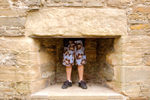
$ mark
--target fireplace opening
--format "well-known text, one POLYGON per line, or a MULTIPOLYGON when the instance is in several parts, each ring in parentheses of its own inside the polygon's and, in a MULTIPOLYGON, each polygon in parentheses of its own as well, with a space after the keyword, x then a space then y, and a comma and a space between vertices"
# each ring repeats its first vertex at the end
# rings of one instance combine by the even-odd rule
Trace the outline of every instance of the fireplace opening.
MULTIPOLYGON (((88 83, 98 83, 102 84, 108 81, 112 81, 114 76, 114 71, 112 65, 108 63, 106 59, 106 55, 114 51, 114 42, 115 38, 85 38, 85 53, 87 57, 87 64, 85 65, 84 72, 84 80, 88 83)), ((47 79, 49 83, 47 84, 51 85, 64 82, 66 79, 66 75, 65 66, 62 65, 63 53, 63 39, 66 39, 64 38, 37 38, 36 40, 40 43, 39 56, 39 62, 41 77, 43 79, 47 79)), ((72 73, 72 79, 73 83, 79 82, 78 81, 78 75, 77 66, 73 66, 72 73)))

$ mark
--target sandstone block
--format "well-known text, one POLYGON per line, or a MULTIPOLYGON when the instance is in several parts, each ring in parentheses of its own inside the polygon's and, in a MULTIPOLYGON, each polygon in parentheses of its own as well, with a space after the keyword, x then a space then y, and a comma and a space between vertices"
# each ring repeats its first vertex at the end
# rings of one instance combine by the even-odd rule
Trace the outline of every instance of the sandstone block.
POLYGON ((126 8, 127 6, 131 1, 132 0, 108 0, 107 3, 108 6, 110 6, 122 8, 126 8))
POLYGON ((144 64, 148 66, 150 66, 150 55, 145 54, 143 60, 144 64))
POLYGON ((93 1, 89 0, 85 0, 83 1, 84 5, 84 6, 89 7, 100 7, 105 6, 105 1, 103 0, 91 0, 93 1))
POLYGON ((36 42, 30 38, 1 38, 0 41, 1 45, 0 52, 0 68, 2 68, 4 72, 0 72, 1 80, 18 81, 29 81, 34 80, 41 77, 40 70, 40 65, 38 55, 39 55, 38 51, 40 46, 39 46, 38 42, 36 42), (13 70, 14 72, 10 71, 13 70), (9 71, 11 72, 6 72, 9 71))
POLYGON ((16 54, 14 53, 12 53, 0 52, 0 64, 2 68, 3 64, 5 66, 16 66, 17 64, 16 58, 16 54))
POLYGON ((149 42, 150 44, 150 37, 145 35, 132 35, 128 36, 124 36, 120 38, 120 42, 122 46, 121 45, 122 49, 121 51, 126 52, 126 51, 129 52, 138 52, 136 53, 140 52, 138 53, 143 52, 143 53, 146 52, 144 53, 148 52, 148 50, 150 47, 149 42), (142 44, 142 48, 141 46, 142 44))
POLYGON ((63 37, 75 37, 98 36, 110 36, 122 35, 126 34, 126 17, 125 12, 124 10, 114 9, 107 8, 107 9, 86 8, 85 9, 77 8, 76 8, 53 8, 49 9, 43 9, 38 12, 30 14, 29 15, 27 19, 26 26, 26 31, 27 35, 36 36, 44 36, 63 37), (116 28, 116 23, 119 24, 118 28, 116 28), (62 19, 59 18, 61 17, 62 19), (43 18, 44 16, 44 20, 43 18))
POLYGON ((122 71, 121 73, 121 67, 119 66, 114 66, 114 79, 116 86, 117 87, 121 88, 121 75, 122 71))
POLYGON ((148 14, 148 19, 150 19, 150 14, 148 14))
POLYGON ((145 96, 148 95, 149 91, 149 80, 150 82, 149 77, 150 70, 149 66, 116 66, 114 68, 114 72, 115 76, 114 78, 116 82, 116 87, 121 86, 120 90, 121 88, 121 90, 124 94, 129 96, 132 97, 144 96, 145 94, 145 96))
POLYGON ((148 30, 130 30, 129 33, 131 35, 149 35, 148 31, 147 33, 148 30))
POLYGON ((15 89, 17 93, 22 94, 29 94, 30 92, 30 86, 28 85, 31 85, 27 82, 16 82, 15 85, 15 89))
POLYGON ((130 66, 133 65, 143 65, 143 61, 142 60, 143 54, 141 53, 136 53, 138 52, 133 53, 123 52, 122 55, 122 65, 126 65, 130 66))
POLYGON ((49 7, 54 6, 62 6, 62 1, 60 0, 46 0, 44 4, 45 5, 49 7))
POLYGON ((92 62, 95 58, 96 61, 96 55, 97 57, 96 52, 96 50, 86 50, 85 52, 87 56, 87 58, 91 59, 92 62))
POLYGON ((0 9, 0 16, 7 17, 22 17, 26 16, 26 13, 21 11, 17 11, 9 9, 0 9))
POLYGON ((10 27, 4 26, 0 28, 1 37, 2 36, 12 36, 10 37, 15 36, 24 36, 24 28, 22 27, 10 27))
POLYGON ((122 59, 123 57, 121 53, 117 53, 113 52, 114 53, 110 53, 106 55, 106 59, 107 63, 111 64, 113 66, 118 65, 122 65, 122 59))
POLYGON ((15 27, 24 27, 25 22, 25 18, 23 17, 18 17, 20 18, 14 17, 0 17, 0 26, 8 26, 12 27, 10 26, 15 27), (10 23, 11 23, 11 24, 10 25, 10 23))
POLYGON ((122 71, 121 76, 121 81, 124 83, 128 83, 132 82, 136 83, 140 82, 144 82, 148 80, 149 80, 150 68, 149 66, 122 66, 121 69, 121 73, 122 71))
POLYGON ((140 93, 141 90, 139 85, 137 84, 139 83, 123 83, 122 86, 122 93, 124 93, 124 94, 129 96, 132 97, 137 97, 142 96, 141 91, 140 93))
POLYGON ((31 38, 17 37, 11 38, 13 37, 7 37, 3 38, 0 38, 0 50, 6 50, 20 52, 25 52, 32 51, 30 52, 38 51, 40 46, 39 47, 39 42, 35 40, 34 40, 31 38))
POLYGON ((39 6, 41 4, 41 0, 28 0, 26 3, 27 5, 32 6, 39 6))
POLYGON ((121 64, 126 65, 143 65, 143 57, 144 53, 150 52, 149 51, 150 46, 149 44, 150 40, 149 36, 141 35, 136 35, 138 36, 132 35, 130 36, 122 36, 121 38, 115 39, 114 46, 115 52, 109 53, 110 54, 106 55, 106 59, 108 62, 109 63, 113 65, 121 64), (141 46, 142 44, 142 48, 141 46), (117 59, 118 57, 118 61, 117 59))
POLYGON ((14 83, 12 82, 6 81, 5 83, 4 81, 0 81, 0 97, 1 95, 0 99, 5 99, 2 97, 5 97, 7 95, 14 95, 15 93, 14 87, 14 83))
POLYGON ((53 72, 55 67, 52 61, 49 61, 49 62, 45 64, 39 57, 40 57, 38 53, 28 52, 20 52, 0 51, 0 70, 1 68, 0 75, 0 80, 6 81, 32 81, 38 79, 42 77, 41 74, 47 76, 47 78, 52 76, 51 72, 53 72))
POLYGON ((15 71, 7 70, 3 71, 5 72, 0 72, 0 81, 15 81, 16 79, 15 71))
POLYGON ((0 9, 8 9, 9 8, 9 4, 7 0, 0 0, 0 9))
POLYGON ((41 4, 41 0, 20 0, 22 1, 18 0, 20 1, 16 0, 9 0, 10 5, 11 9, 19 10, 24 12, 35 9, 39 9, 39 8, 41 4))
POLYGON ((133 24, 144 24, 148 23, 148 20, 146 14, 132 13, 133 14, 129 14, 128 17, 128 23, 133 24))
POLYGON ((32 81, 30 84, 30 89, 32 93, 40 90, 44 88, 49 86, 50 84, 48 83, 50 83, 49 79, 40 79, 42 80, 32 81))
MULTIPOLYGON (((22 81, 33 81, 39 79, 41 76, 40 70, 39 69, 35 69, 31 68, 30 69, 28 68, 27 70, 27 67, 24 71, 24 68, 21 67, 17 68, 7 67, 9 66, 2 67, 0 64, 0 69, 3 71, 0 71, 0 81, 11 81, 15 82, 22 81)), ((37 65, 36 67, 38 67, 37 65)))
POLYGON ((150 13, 150 7, 148 6, 138 6, 133 8, 133 12, 148 13, 150 13))
POLYGON ((130 100, 148 100, 150 98, 146 97, 130 97, 130 100))
POLYGON ((83 0, 62 0, 63 6, 69 6, 78 7, 76 6, 80 7, 78 6, 82 7, 83 5, 83 0))
POLYGON ((132 30, 143 30, 146 29, 144 30, 150 29, 150 24, 139 24, 137 25, 131 25, 130 28, 132 30))
POLYGON ((107 67, 105 67, 101 69, 100 74, 102 74, 104 78, 108 81, 112 81, 113 80, 114 72, 113 68, 109 66, 107 67))

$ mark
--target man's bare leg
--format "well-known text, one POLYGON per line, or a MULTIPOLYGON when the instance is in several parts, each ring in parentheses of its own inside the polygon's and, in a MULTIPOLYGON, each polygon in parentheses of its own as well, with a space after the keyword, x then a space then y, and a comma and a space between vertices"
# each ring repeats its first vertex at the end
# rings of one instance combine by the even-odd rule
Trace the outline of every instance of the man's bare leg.
POLYGON ((84 68, 84 66, 83 65, 79 65, 78 68, 79 80, 79 81, 83 80, 84 68))
POLYGON ((82 89, 87 89, 86 83, 83 79, 84 70, 84 66, 83 65, 79 65, 81 66, 78 66, 78 70, 79 78, 79 87, 84 88, 82 89))
POLYGON ((66 72, 67 80, 71 81, 71 78, 72 66, 66 66, 66 72))
POLYGON ((67 79, 62 86, 62 89, 65 89, 72 86, 71 75, 72 70, 72 66, 66 66, 66 73, 67 79))

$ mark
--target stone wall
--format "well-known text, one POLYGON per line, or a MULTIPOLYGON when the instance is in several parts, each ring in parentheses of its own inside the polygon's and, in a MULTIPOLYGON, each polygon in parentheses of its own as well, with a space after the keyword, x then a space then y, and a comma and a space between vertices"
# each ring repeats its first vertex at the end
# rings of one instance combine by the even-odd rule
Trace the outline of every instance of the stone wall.
MULTIPOLYGON (((47 59, 51 58, 44 54, 45 50, 39 51, 41 42, 35 40, 28 36, 38 37, 36 36, 61 37, 71 36, 82 37, 102 37, 119 36, 121 37, 114 40, 114 50, 106 55, 106 61, 111 65, 114 70, 114 77, 113 81, 108 83, 111 87, 119 91, 132 99, 148 99, 150 96, 150 80, 149 76, 150 70, 150 30, 150 0, 0 0, 0 70, 0 96, 5 97, 22 95, 31 93, 47 86, 47 83, 54 77, 48 78, 52 75, 45 71, 50 63, 49 62, 45 62, 39 58, 47 59), (41 78, 41 73, 48 73, 48 77, 43 74, 45 78, 41 78), (41 72, 40 67, 36 66, 44 66, 45 69, 41 72), (80 25, 81 27, 77 26, 80 25)), ((53 66, 51 70, 53 74, 53 66)))

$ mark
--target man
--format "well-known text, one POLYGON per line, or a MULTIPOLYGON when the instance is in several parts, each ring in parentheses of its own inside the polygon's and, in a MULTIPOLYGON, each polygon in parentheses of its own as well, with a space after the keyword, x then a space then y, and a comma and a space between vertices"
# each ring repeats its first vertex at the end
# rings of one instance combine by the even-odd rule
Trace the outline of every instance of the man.
POLYGON ((84 49, 85 43, 85 39, 81 38, 80 39, 78 38, 67 38, 65 39, 64 40, 64 46, 63 61, 63 65, 67 67, 66 68, 67 79, 62 86, 63 89, 65 89, 72 86, 71 75, 72 70, 72 66, 76 64, 78 67, 79 81, 78 83, 79 87, 84 88, 82 89, 87 89, 86 83, 83 79, 84 69, 84 64, 86 64, 86 56, 84 51, 85 47, 84 49))

